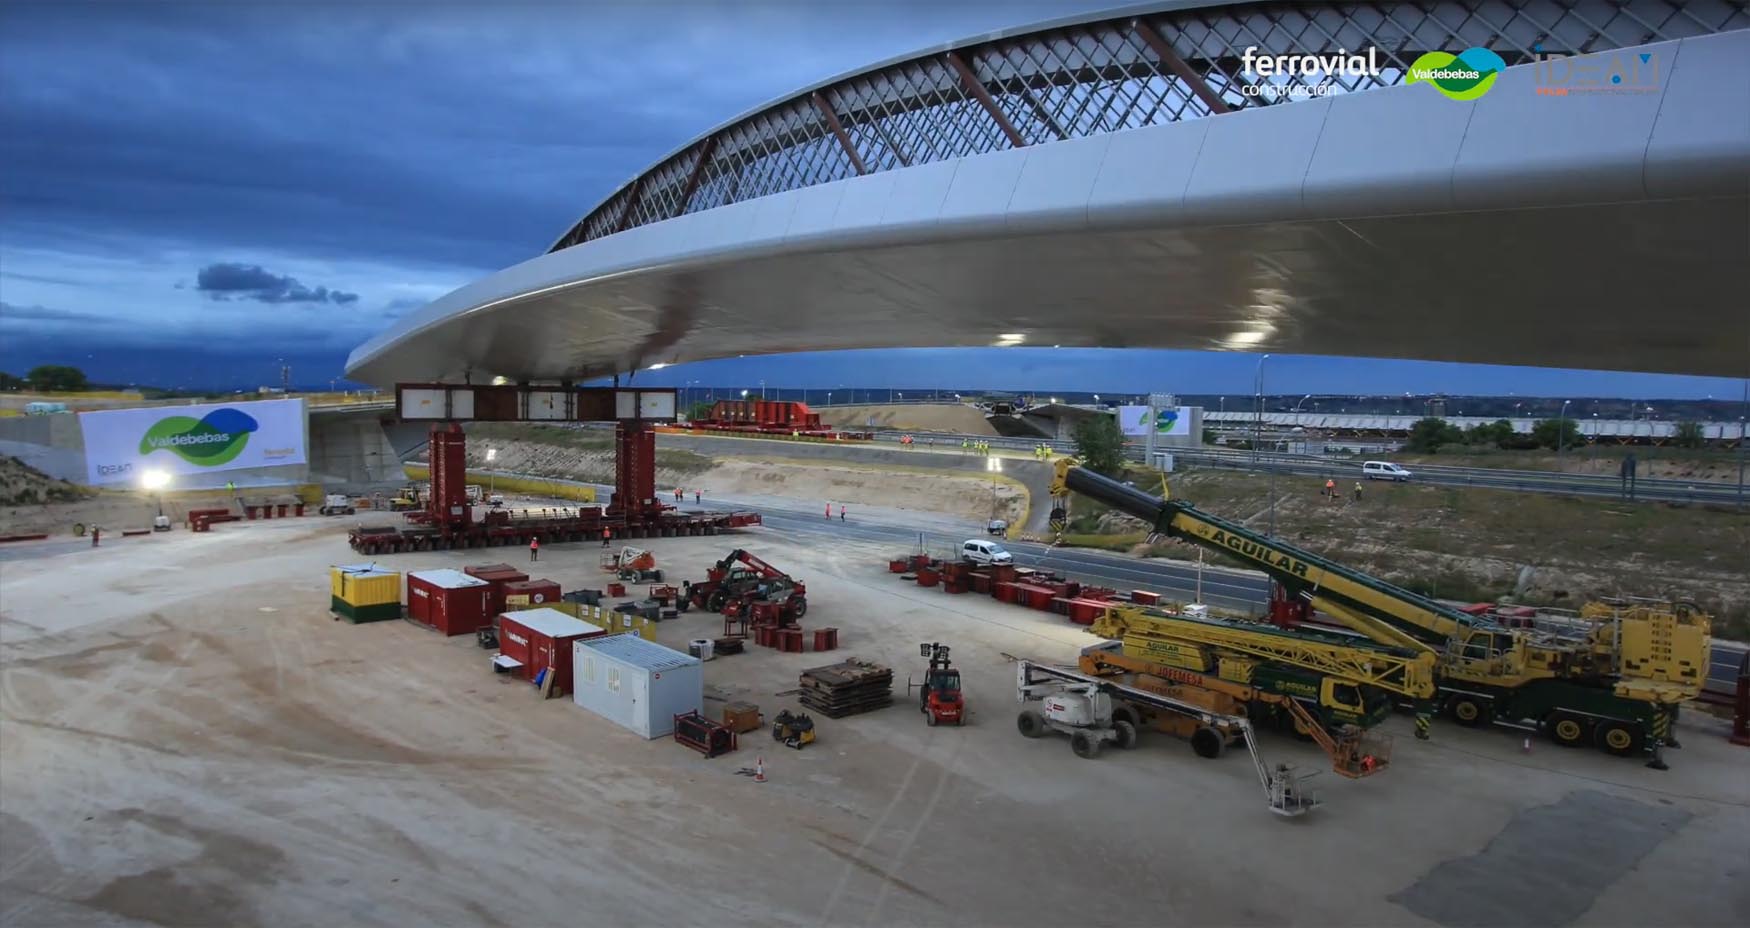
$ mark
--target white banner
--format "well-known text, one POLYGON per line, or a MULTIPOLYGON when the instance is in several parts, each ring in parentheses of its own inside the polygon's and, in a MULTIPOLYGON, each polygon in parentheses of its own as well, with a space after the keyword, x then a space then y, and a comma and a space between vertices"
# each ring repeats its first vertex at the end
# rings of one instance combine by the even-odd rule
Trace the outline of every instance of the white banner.
POLYGON ((305 407, 302 399, 140 408, 79 413, 90 485, 141 484, 146 473, 157 471, 172 476, 306 463, 305 407))
POLYGON ((1148 406, 1120 406, 1118 412, 1118 420, 1122 434, 1129 436, 1145 436, 1152 429, 1157 436, 1181 436, 1189 434, 1193 407, 1180 406, 1160 409, 1151 421, 1148 406))

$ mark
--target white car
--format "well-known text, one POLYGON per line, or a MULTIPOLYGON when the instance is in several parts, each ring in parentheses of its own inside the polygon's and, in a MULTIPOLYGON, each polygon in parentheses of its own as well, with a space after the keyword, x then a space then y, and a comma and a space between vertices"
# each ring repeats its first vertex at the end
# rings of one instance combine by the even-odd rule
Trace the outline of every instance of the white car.
POLYGON ((1012 554, 995 542, 970 538, 964 542, 961 549, 962 559, 976 565, 1012 564, 1014 559, 1012 554))
POLYGON ((1394 463, 1381 461, 1369 461, 1364 463, 1362 468, 1364 477, 1368 479, 1382 479, 1402 482, 1410 480, 1412 476, 1412 472, 1394 463))

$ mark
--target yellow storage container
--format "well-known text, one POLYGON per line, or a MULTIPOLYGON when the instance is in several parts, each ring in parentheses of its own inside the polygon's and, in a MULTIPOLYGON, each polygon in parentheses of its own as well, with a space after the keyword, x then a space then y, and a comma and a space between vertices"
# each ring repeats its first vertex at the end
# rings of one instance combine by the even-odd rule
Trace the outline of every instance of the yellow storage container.
POLYGON ((354 568, 334 568, 331 577, 332 596, 352 606, 370 606, 401 602, 401 572, 379 570, 371 567, 361 570, 354 568))

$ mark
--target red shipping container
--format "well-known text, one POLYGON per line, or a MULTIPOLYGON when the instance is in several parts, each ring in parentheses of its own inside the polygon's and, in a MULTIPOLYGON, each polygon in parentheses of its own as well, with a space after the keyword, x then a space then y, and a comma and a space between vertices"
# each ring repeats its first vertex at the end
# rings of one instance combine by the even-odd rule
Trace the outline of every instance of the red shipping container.
POLYGON ((503 584, 511 582, 525 581, 529 579, 529 575, 508 564, 497 564, 475 565, 462 568, 465 574, 488 582, 493 586, 492 601, 489 611, 493 616, 504 611, 503 584))
POLYGON ((507 611, 513 606, 538 606, 555 603, 561 601, 561 586, 552 580, 535 579, 503 583, 501 587, 502 595, 505 601, 504 606, 500 611, 507 611))
POLYGON ((993 582, 993 597, 999 601, 1007 603, 1016 603, 1018 594, 1013 582, 993 582))
POLYGON ((606 635, 607 631, 550 608, 537 608, 506 613, 498 617, 500 652, 494 663, 521 679, 534 682, 543 670, 549 670, 554 676, 552 695, 569 694, 572 690, 572 641, 606 635))
POLYGON ((470 634, 489 624, 493 613, 489 610, 492 588, 490 583, 451 569, 408 573, 408 616, 416 621, 436 629, 447 636, 470 634))
POLYGON ((1160 598, 1160 594, 1153 592, 1141 590, 1133 590, 1131 594, 1131 599, 1133 603, 1143 605, 1155 605, 1159 603, 1160 598))

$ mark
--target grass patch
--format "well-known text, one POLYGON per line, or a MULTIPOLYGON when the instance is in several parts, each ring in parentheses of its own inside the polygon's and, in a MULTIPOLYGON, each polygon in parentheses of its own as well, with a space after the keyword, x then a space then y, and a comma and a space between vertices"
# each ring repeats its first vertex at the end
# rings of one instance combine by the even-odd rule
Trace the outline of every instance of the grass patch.
MULTIPOLYGON (((1345 497, 1335 503, 1321 495, 1323 477, 1276 478, 1276 535, 1284 541, 1407 588, 1448 600, 1489 601, 1511 596, 1522 569, 1532 568, 1524 602, 1573 608, 1598 596, 1635 595, 1691 598, 1714 614, 1716 636, 1750 640, 1750 518, 1734 511, 1692 506, 1410 484, 1366 483, 1361 503, 1345 497)), ((1192 471, 1171 477, 1172 497, 1226 518, 1248 520, 1248 527, 1263 533, 1270 500, 1268 475, 1220 470, 1192 471)), ((1126 551, 1142 540, 1133 530, 1098 531, 1100 506, 1079 496, 1072 504, 1070 543, 1126 551)), ((1195 560, 1197 550, 1184 542, 1166 541, 1150 547, 1150 554, 1195 560)), ((1158 494, 1158 478, 1127 475, 1139 487, 1158 494)), ((1237 563, 1211 551, 1210 563, 1237 563)))
POLYGON ((73 502, 97 495, 96 491, 47 476, 16 458, 8 456, 0 460, 0 505, 10 506, 43 505, 52 503, 73 502))

